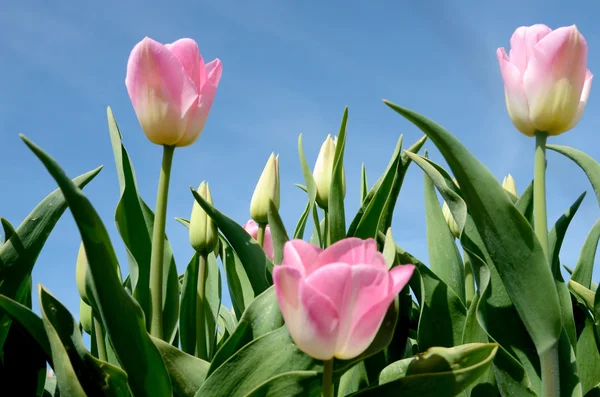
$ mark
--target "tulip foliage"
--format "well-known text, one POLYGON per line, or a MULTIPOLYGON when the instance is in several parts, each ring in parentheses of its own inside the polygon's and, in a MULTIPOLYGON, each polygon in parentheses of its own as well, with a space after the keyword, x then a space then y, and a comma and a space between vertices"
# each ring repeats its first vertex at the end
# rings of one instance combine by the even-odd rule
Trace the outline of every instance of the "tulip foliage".
MULTIPOLYGON (((293 183, 279 178, 278 156, 271 155, 248 205, 252 219, 242 226, 221 211, 206 182, 190 192, 191 219, 176 218, 189 232, 194 253, 182 274, 178 274, 172 249, 164 231, 170 164, 175 146, 191 145, 204 127, 221 72, 220 61, 205 66, 193 40, 184 40, 165 46, 146 38, 134 50, 128 66, 127 86, 142 127, 152 143, 164 145, 168 166, 161 170, 156 215, 140 195, 134 169, 111 109, 106 114, 120 189, 114 220, 127 254, 127 265, 120 263, 103 222, 82 189, 100 172, 100 167, 71 180, 55 159, 26 137, 21 138, 58 185, 17 228, 1 217, 4 239, 0 246, 0 390, 2 395, 45 396, 178 396, 261 396, 600 396, 600 293, 591 279, 600 232, 600 220, 590 231, 576 264, 564 266, 560 262, 563 239, 584 197, 583 193, 547 231, 544 176, 536 166, 549 149, 574 161, 587 176, 600 203, 600 163, 576 148, 547 144, 544 139, 557 131, 526 130, 527 135, 543 134, 544 140, 537 139, 535 180, 519 195, 512 175, 501 182, 452 134, 422 115, 387 101, 385 105, 426 134, 406 149, 401 135, 386 169, 375 183, 369 186, 363 167, 358 213, 346 214, 344 156, 349 109, 345 109, 337 139, 327 137, 313 171, 308 164, 300 135, 297 146, 304 180, 300 186, 307 202, 295 225, 284 225, 279 214, 279 190, 293 183), (31 273, 46 239, 68 207, 82 239, 76 269, 81 312, 76 317, 42 285, 33 290, 31 273), (428 264, 411 255, 392 235, 393 214, 408 170, 423 174, 428 264), (422 149, 427 141, 438 149, 450 169, 434 163, 422 149), (32 312, 32 299, 39 299, 40 314, 32 312), (231 308, 222 304, 225 293, 231 297, 231 308), (90 334, 90 344, 83 343, 82 333, 90 334)), ((571 30, 550 39, 559 52, 575 54, 564 49, 575 33, 571 30)), ((519 112, 508 102, 511 118, 519 112)), ((552 35, 538 26, 532 30, 552 35)))

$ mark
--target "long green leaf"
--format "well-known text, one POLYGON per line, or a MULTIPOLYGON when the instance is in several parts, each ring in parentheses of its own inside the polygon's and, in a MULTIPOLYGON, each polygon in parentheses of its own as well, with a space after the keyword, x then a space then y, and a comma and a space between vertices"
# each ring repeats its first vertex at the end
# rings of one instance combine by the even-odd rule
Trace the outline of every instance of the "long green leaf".
POLYGON ((315 203, 316 201, 317 190, 316 183, 310 170, 310 168, 307 162, 303 147, 302 134, 300 134, 298 138, 298 150, 301 168, 305 180, 308 197, 307 212, 313 214, 313 236, 317 237, 316 246, 322 246, 325 239, 324 236, 321 236, 319 221, 315 203))
POLYGON ((130 388, 135 396, 155 395, 171 395, 172 391, 166 368, 158 351, 150 339, 146 331, 143 311, 134 299, 127 292, 122 285, 117 272, 118 262, 107 232, 98 215, 86 196, 70 181, 57 163, 38 146, 22 136, 23 140, 42 162, 61 188, 79 229, 88 258, 90 273, 94 282, 92 307, 99 313, 113 347, 123 368, 127 372, 130 388))
POLYGON ((453 136, 438 125, 422 116, 407 109, 385 102, 393 109, 417 126, 431 138, 446 159, 458 181, 462 194, 493 263, 497 266, 507 291, 537 348, 538 354, 543 354, 558 343, 562 330, 559 302, 551 271, 541 247, 531 227, 525 218, 515 207, 495 177, 453 136), (527 263, 527 271, 523 271, 523 263, 527 263), (539 294, 539 290, 548 291, 544 294, 539 294))
POLYGON ((579 370, 578 374, 582 384, 582 390, 584 395, 600 382, 600 356, 596 341, 594 329, 594 321, 588 313, 586 316, 584 328, 577 342, 577 366, 579 370))
POLYGON ((360 195, 360 200, 361 204, 363 203, 367 196, 369 190, 368 188, 368 184, 366 170, 364 162, 363 161, 361 168, 361 181, 360 188, 361 186, 360 195))
POLYGON ((600 218, 593 226, 588 235, 581 250, 577 264, 572 274, 571 279, 577 282, 587 288, 591 288, 594 262, 600 238, 600 218))
POLYGON ((283 248, 285 244, 289 239, 281 218, 277 209, 271 200, 269 203, 268 216, 268 220, 270 227, 271 232, 274 251, 274 263, 278 265, 282 263, 283 257, 283 248))
POLYGON ((184 276, 181 297, 179 325, 181 348, 184 352, 193 356, 196 350, 196 315, 197 293, 198 267, 199 261, 198 254, 195 252, 186 269, 184 276))
POLYGON ((348 106, 344 111, 340 128, 336 144, 331 182, 328 208, 329 218, 329 239, 324 239, 332 244, 346 237, 345 213, 344 204, 345 193, 344 188, 344 179, 343 162, 346 140, 346 131, 348 115, 348 106))
POLYGON ((278 396, 295 397, 318 397, 321 393, 321 383, 319 377, 319 373, 315 371, 292 371, 283 373, 269 379, 244 396, 249 397, 274 397, 278 396))
POLYGON ((264 291, 270 286, 267 280, 266 273, 271 271, 273 264, 267 257, 261 246, 237 223, 223 214, 205 200, 191 187, 192 194, 196 200, 212 219, 236 252, 245 270, 256 296, 264 291))
POLYGON ((239 319, 248 306, 254 299, 254 291, 247 275, 245 269, 237 255, 225 238, 220 238, 222 250, 221 256, 226 274, 228 288, 233 307, 237 318, 239 319))

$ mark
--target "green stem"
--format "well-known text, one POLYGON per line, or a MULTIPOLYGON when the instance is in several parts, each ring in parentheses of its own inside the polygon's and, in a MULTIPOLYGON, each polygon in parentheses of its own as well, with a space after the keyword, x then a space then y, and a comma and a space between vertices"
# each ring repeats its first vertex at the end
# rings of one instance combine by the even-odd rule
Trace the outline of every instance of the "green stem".
POLYGON ((264 247, 264 241, 266 228, 267 224, 259 224, 258 227, 257 237, 257 241, 261 247, 264 247))
POLYGON ((163 339, 163 316, 162 312, 163 296, 163 265, 165 233, 166 215, 168 196, 168 192, 172 161, 175 146, 164 146, 161 171, 159 178, 152 241, 152 246, 150 266, 150 285, 152 314, 151 321, 150 334, 158 338, 163 339))
POLYGON ((205 305, 205 279, 207 263, 207 255, 203 253, 204 254, 198 254, 198 272, 197 289, 196 312, 196 349, 197 357, 204 360, 208 360, 208 355, 205 331, 205 315, 204 311, 205 305))
POLYGON ((546 167, 546 147, 547 133, 543 132, 536 132, 536 139, 535 160, 534 169, 534 227, 536 235, 548 260, 549 260, 548 235, 547 222, 546 199, 545 177, 546 167))
POLYGON ((473 271, 470 259, 467 253, 468 252, 464 252, 465 277, 465 291, 467 306, 469 308, 473 299, 475 292, 474 278, 473 271))
POLYGON ((93 320, 95 337, 97 346, 98 358, 103 361, 108 362, 107 352, 102 324, 100 320, 97 316, 94 316, 93 320))
POLYGON ((541 367, 542 383, 542 396, 547 397, 560 397, 560 375, 559 362, 558 341, 550 347, 550 348, 539 354, 541 367))
POLYGON ((332 376, 333 372, 333 357, 332 359, 324 361, 323 377, 322 386, 322 397, 334 397, 333 378, 332 376))
POLYGON ((329 233, 329 224, 328 211, 325 209, 323 209, 324 219, 323 225, 324 224, 322 236, 323 236, 323 240, 322 245, 323 243, 323 248, 327 248, 330 244, 331 240, 329 233))

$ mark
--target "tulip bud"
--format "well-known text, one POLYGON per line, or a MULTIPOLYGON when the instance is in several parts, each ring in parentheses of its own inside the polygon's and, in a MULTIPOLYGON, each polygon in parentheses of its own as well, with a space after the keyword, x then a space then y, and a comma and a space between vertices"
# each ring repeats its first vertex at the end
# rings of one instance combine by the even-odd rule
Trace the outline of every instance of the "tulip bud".
POLYGON ((510 56, 502 47, 496 51, 505 87, 506 102, 509 115, 517 129, 525 135, 534 136, 536 132, 544 132, 550 135, 558 135, 573 128, 581 118, 587 102, 593 77, 590 71, 586 69, 588 48, 584 38, 575 26, 563 27, 553 30, 544 25, 535 25, 528 27, 520 27, 513 34, 510 41, 510 56))
POLYGON ((89 266, 85 250, 83 243, 81 243, 80 248, 78 254, 76 265, 76 284, 81 298, 86 304, 90 304, 88 296, 89 296, 86 282, 87 275, 89 266))
POLYGON ((84 331, 91 336, 92 333, 92 310, 91 306, 87 305, 81 298, 80 301, 80 322, 84 331))
POLYGON ((181 147, 193 144, 201 133, 207 120, 222 72, 221 62, 218 58, 205 65, 195 41, 190 39, 181 39, 171 44, 164 45, 146 37, 134 47, 129 57, 125 82, 133 106, 141 126, 148 139, 155 144, 181 147))
MULTIPOLYGON (((328 204, 333 170, 337 139, 335 136, 332 140, 331 135, 328 135, 321 147, 317 160, 314 167, 313 174, 317 189, 317 193, 316 200, 321 208, 328 208, 328 204)), ((345 196, 345 174, 342 180, 342 188, 345 196)))
POLYGON ((273 201, 276 208, 279 209, 280 201, 279 170, 278 155, 276 156, 272 153, 267 162, 260 178, 257 184, 252 197, 250 208, 250 215, 258 224, 266 224, 268 221, 268 216, 269 200, 273 201))
POLYGON ((502 183, 502 185, 505 191, 506 191, 515 198, 518 198, 518 195, 515 181, 511 174, 508 174, 504 179, 502 183))
POLYGON ((455 238, 459 238, 460 234, 460 232, 457 224, 446 202, 444 202, 443 205, 442 210, 444 218, 452 234, 455 238))
MULTIPOLYGON (((218 240, 218 234, 216 225, 212 219, 196 201, 194 201, 193 207, 190 219, 189 230, 189 237, 191 245, 198 253, 205 254, 215 250, 218 240)), ((198 194, 205 200, 211 204, 213 203, 210 191, 207 182, 202 182, 197 190, 198 194)))

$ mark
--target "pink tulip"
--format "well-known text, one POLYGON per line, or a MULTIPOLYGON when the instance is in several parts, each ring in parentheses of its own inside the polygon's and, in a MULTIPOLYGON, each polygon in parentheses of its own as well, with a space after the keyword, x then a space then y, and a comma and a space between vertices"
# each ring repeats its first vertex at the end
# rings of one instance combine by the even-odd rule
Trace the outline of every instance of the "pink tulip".
POLYGON ((520 27, 513 34, 510 41, 510 57, 502 47, 496 51, 504 81, 507 107, 510 116, 517 129, 526 135, 533 136, 538 131, 545 132, 551 135, 558 135, 571 129, 579 122, 587 103, 593 76, 586 67, 588 50, 586 41, 575 26, 563 27, 553 30, 544 25, 539 24, 528 27, 520 27))
POLYGON ((373 239, 363 240, 356 238, 347 238, 332 245, 325 250, 300 240, 291 240, 284 245, 284 257, 281 265, 274 268, 273 277, 276 293, 285 322, 292 338, 300 350, 317 359, 328 360, 334 357, 341 359, 350 359, 364 352, 373 341, 381 325, 388 308, 400 291, 409 282, 414 270, 414 265, 397 266, 389 272, 383 255, 377 251, 377 244, 373 239))
MULTIPOLYGON (((263 250, 264 248, 265 253, 272 262, 274 258, 274 251, 271 232, 269 227, 267 224, 265 232, 263 250)), ((258 224, 253 220, 249 220, 243 227, 250 236, 256 240, 258 233, 258 224)))
POLYGON ((171 44, 164 45, 146 37, 134 47, 130 55, 127 67, 126 86, 138 119, 147 138, 153 143, 163 145, 187 146, 195 142, 201 133, 207 120, 222 72, 221 60, 216 59, 205 65, 195 41, 191 39, 181 39, 171 44))

